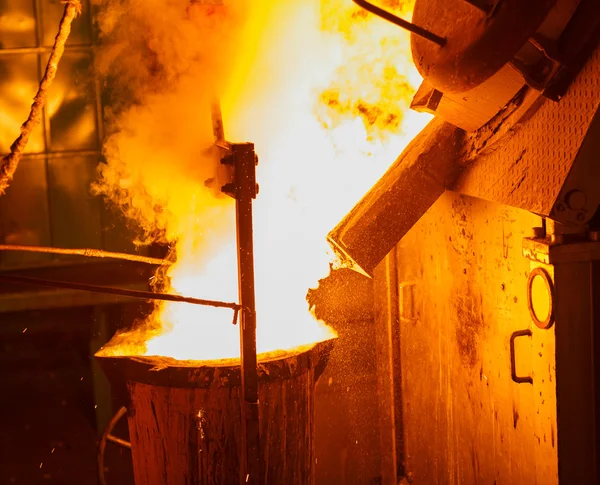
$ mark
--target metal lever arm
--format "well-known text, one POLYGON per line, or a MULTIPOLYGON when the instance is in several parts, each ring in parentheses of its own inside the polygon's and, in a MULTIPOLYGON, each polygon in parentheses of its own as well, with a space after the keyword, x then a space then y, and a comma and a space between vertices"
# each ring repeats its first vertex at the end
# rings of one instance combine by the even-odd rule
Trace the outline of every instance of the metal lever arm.
POLYGON ((353 2, 362 8, 414 34, 424 38, 442 47, 446 44, 446 39, 435 34, 425 29, 403 19, 365 0, 353 0, 353 2))

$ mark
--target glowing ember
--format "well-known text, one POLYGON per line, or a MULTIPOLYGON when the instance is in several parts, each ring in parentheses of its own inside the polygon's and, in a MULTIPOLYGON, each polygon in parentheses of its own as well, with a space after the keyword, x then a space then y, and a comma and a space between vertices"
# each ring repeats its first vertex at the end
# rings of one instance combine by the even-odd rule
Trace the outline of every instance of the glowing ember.
MULTIPOLYGON (((333 331, 310 314, 305 297, 308 289, 328 273, 331 260, 325 235, 381 175, 431 117, 408 111, 408 103, 420 79, 411 61, 408 34, 382 20, 363 13, 348 0, 232 1, 227 10, 208 15, 205 8, 186 9, 189 1, 128 0, 121 11, 109 0, 101 26, 112 41, 101 50, 99 67, 125 86, 132 101, 116 115, 118 131, 105 143, 107 163, 98 189, 118 203, 145 228, 145 241, 169 242, 177 259, 163 283, 165 289, 200 298, 237 301, 237 275, 233 200, 219 196, 204 183, 214 176, 216 161, 208 154, 212 139, 209 105, 213 93, 220 93, 227 140, 253 142, 260 159, 257 175, 261 190, 255 203, 255 242, 257 309, 257 344, 259 353, 305 345, 332 337, 333 331)), ((112 355, 159 355, 182 359, 207 360, 239 356, 239 330, 231 324, 232 311, 177 303, 163 303, 143 327, 144 334, 121 334, 112 355)))

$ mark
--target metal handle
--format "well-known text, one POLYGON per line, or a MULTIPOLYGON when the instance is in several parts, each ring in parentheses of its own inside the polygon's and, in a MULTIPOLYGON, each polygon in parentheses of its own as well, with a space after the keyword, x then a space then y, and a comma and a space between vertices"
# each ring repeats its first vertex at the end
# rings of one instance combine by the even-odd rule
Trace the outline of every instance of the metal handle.
POLYGON ((521 377, 517 376, 516 369, 515 338, 525 336, 532 337, 532 332, 528 329, 513 332, 510 338, 510 347, 511 369, 511 374, 512 380, 516 383, 526 383, 533 384, 533 379, 531 376, 521 377))
POLYGON ((426 29, 416 25, 401 18, 364 0, 353 0, 353 2, 362 8, 414 34, 424 38, 442 47, 446 44, 446 38, 437 35, 431 32, 426 29))
POLYGON ((104 472, 104 455, 107 441, 114 443, 126 448, 131 449, 131 443, 125 440, 119 438, 111 434, 118 421, 127 413, 127 409, 125 407, 121 407, 109 422, 102 435, 99 443, 97 459, 98 473, 98 480, 100 485, 107 485, 104 472))

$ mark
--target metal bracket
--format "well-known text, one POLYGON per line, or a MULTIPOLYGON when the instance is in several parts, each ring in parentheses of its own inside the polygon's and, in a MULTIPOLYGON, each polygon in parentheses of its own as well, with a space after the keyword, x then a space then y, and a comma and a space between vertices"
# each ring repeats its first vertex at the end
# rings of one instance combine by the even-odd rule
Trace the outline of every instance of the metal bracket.
MULTIPOLYGON (((362 8, 414 34, 430 41, 442 47, 446 44, 447 40, 446 38, 439 36, 422 27, 418 26, 395 15, 365 0, 353 0, 353 2, 362 8)), ((473 0, 467 2, 472 4, 481 2, 473 0)))

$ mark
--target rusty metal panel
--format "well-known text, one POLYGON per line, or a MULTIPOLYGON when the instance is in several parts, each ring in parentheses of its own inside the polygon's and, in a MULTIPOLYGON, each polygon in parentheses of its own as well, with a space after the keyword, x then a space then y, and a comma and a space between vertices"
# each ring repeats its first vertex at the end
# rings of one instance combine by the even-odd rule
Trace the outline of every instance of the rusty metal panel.
POLYGON ((600 105, 600 50, 596 50, 567 93, 558 103, 547 100, 531 117, 528 121, 478 157, 477 162, 467 169, 454 188, 462 193, 529 210, 539 214, 548 215, 570 170, 595 113, 600 105))
MULTIPOLYGON (((95 179, 97 162, 95 157, 67 157, 51 159, 48 164, 50 195, 50 213, 52 224, 52 239, 55 246, 70 248, 102 248, 101 203, 100 199, 91 195, 90 186, 95 179)), ((72 258, 81 262, 81 258, 72 258)))
MULTIPOLYGON (((48 246, 52 244, 50 232, 48 208, 48 196, 46 166, 46 159, 26 159, 22 160, 12 183, 9 187, 4 196, 0 197, 0 210, 4 244, 41 245, 48 246)), ((7 252, 2 254, 2 267, 29 266, 48 262, 52 259, 51 255, 31 253, 7 252)))
POLYGON ((550 485, 558 483, 557 470, 554 341, 554 330, 540 330, 532 324, 527 304, 527 279, 533 263, 522 256, 522 239, 530 234, 532 227, 540 225, 540 217, 524 211, 448 192, 442 196, 404 238, 396 249, 398 280, 387 289, 398 294, 401 400, 395 404, 403 419, 406 475, 411 483, 444 484, 490 483, 524 485, 535 483, 550 485), (510 341, 514 331, 529 329, 533 335, 515 340, 516 373, 533 378, 533 384, 512 381, 510 341))

